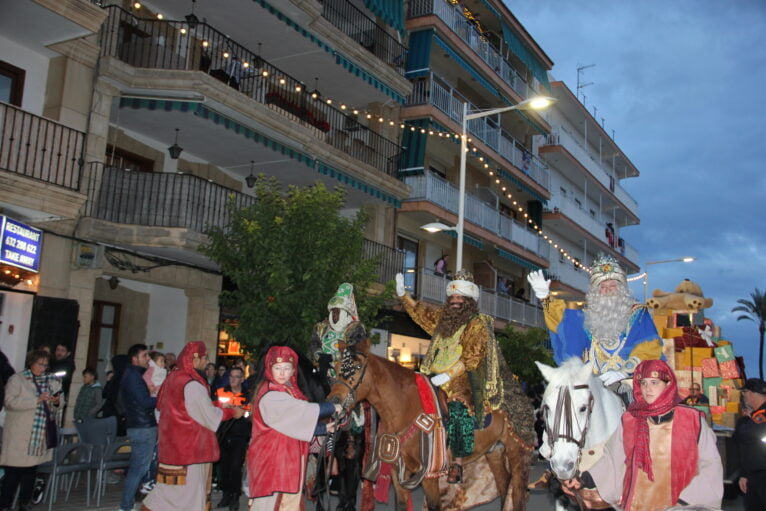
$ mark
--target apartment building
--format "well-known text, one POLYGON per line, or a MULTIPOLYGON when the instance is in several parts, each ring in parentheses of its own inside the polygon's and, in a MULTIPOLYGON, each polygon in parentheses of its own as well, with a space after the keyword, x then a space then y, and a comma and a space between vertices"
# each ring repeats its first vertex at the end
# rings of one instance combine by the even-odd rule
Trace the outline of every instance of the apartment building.
POLYGON ((344 0, 304 1, 229 0, 225 3, 199 0, 107 1, 65 0, 4 0, 0 28, 0 201, 6 218, 40 240, 38 266, 24 269, 9 264, 13 288, 3 290, 3 349, 13 344, 12 362, 19 368, 27 347, 63 340, 74 347, 77 367, 96 366, 102 377, 110 357, 141 341, 165 352, 178 352, 187 339, 203 339, 215 352, 219 337, 221 277, 213 264, 198 252, 206 227, 226 223, 226 203, 251 204, 254 177, 261 173, 277 177, 287 184, 308 185, 319 180, 331 187, 341 184, 348 189, 348 209, 365 208, 372 218, 367 235, 371 252, 393 252, 395 210, 409 194, 408 186, 396 176, 401 153, 397 112, 412 88, 405 76, 404 16, 385 2, 355 3, 344 0))
POLYGON ((589 276, 579 265, 589 266, 598 253, 612 254, 630 274, 639 270, 638 252, 625 239, 623 229, 639 223, 637 203, 621 184, 625 179, 638 177, 639 171, 598 121, 563 82, 555 81, 551 83, 551 95, 557 99, 556 106, 545 114, 551 128, 551 134, 539 137, 539 154, 550 170, 551 180, 551 197, 544 209, 543 224, 567 255, 559 251, 551 253, 549 275, 553 280, 552 289, 563 298, 577 301, 583 299, 588 287, 589 276))

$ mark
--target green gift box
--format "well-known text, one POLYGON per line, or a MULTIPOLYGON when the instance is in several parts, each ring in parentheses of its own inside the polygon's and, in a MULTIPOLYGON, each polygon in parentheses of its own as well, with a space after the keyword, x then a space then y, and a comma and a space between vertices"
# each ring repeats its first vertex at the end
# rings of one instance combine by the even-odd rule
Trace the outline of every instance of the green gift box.
POLYGON ((731 345, 722 345, 724 346, 719 346, 714 349, 715 358, 717 359, 719 363, 724 362, 731 360, 734 360, 734 356, 733 349, 731 345))

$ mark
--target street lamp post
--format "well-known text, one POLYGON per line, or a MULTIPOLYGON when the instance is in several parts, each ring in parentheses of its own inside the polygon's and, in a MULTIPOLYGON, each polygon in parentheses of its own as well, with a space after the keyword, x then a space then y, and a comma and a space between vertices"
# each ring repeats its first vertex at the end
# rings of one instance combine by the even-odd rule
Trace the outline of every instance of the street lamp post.
POLYGON ((454 230, 457 234, 457 246, 455 267, 456 271, 462 270, 463 256, 464 222, 466 186, 466 161, 468 149, 468 121, 513 110, 525 109, 530 110, 542 110, 554 103, 556 99, 551 97, 540 96, 531 98, 512 106, 469 112, 467 102, 463 104, 463 110, 461 134, 459 180, 459 190, 458 219, 457 224, 454 228, 445 226, 443 224, 433 223, 422 227, 430 232, 437 232, 441 230, 454 230))
POLYGON ((644 296, 644 303, 646 303, 648 296, 648 268, 645 268, 651 265, 679 262, 688 263, 692 262, 697 259, 694 257, 684 257, 678 258, 665 260, 653 261, 644 263, 645 269, 643 274, 644 296))

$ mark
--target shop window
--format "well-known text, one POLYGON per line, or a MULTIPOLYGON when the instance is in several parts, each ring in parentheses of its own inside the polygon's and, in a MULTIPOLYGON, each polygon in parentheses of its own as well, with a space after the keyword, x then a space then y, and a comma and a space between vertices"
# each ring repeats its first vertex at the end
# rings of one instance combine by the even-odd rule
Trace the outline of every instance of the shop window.
POLYGON ((0 61, 0 101, 19 107, 21 107, 23 94, 25 75, 25 71, 4 61, 0 61))

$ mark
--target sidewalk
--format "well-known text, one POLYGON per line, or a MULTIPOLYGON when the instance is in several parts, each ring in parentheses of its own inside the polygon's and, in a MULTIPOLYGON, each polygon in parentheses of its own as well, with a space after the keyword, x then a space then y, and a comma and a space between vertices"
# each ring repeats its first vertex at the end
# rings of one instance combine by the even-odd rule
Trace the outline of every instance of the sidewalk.
MULTIPOLYGON (((58 511, 106 510, 113 511, 118 511, 122 492, 122 481, 118 484, 108 484, 100 506, 96 507, 94 498, 89 509, 86 505, 85 490, 85 481, 82 476, 79 487, 72 490, 69 502, 64 502, 65 492, 60 492, 58 501, 52 508, 58 511)), ((528 511, 552 511, 554 507, 554 502, 550 494, 546 491, 532 491, 527 506, 528 511)), ((744 504, 742 496, 738 495, 732 499, 725 499, 721 508, 725 511, 744 511, 744 504)), ((422 510, 424 494, 418 489, 413 492, 413 511, 422 510)), ((537 462, 531 467, 530 481, 536 480, 545 468, 546 464, 542 462, 537 462)), ((393 490, 388 504, 377 503, 376 510, 394 510, 394 505, 393 490)), ((473 509, 480 511, 498 510, 499 500, 473 509)), ((213 491, 213 506, 221 499, 221 492, 213 491)), ((35 511, 47 510, 47 502, 33 507, 35 511)), ((243 497, 240 504, 240 511, 246 511, 247 500, 243 497)), ((330 509, 335 509, 338 500, 332 497, 330 509)), ((306 509, 311 510, 315 509, 313 503, 307 502, 306 509)))

